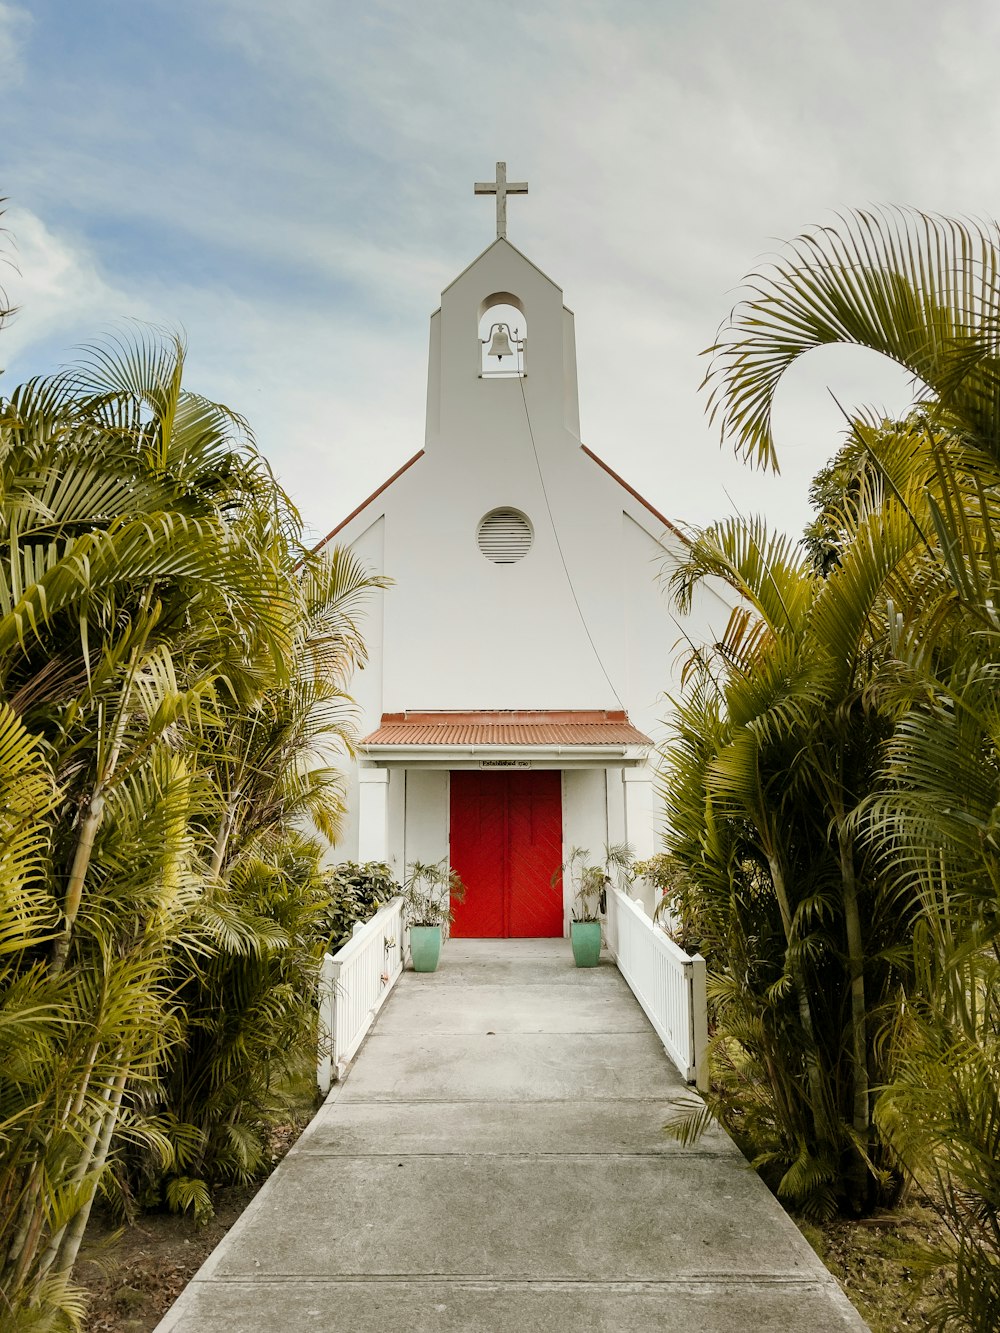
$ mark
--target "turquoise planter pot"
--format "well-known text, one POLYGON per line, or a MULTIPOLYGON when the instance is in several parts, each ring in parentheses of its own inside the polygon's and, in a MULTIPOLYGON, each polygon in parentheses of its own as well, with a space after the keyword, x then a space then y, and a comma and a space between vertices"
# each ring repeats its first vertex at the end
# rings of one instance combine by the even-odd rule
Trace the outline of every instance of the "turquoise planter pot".
POLYGON ((571 921, 571 943, 576 967, 594 967, 598 965, 601 946, 601 923, 597 921, 571 921))
POLYGON ((412 925, 410 929, 410 946, 414 971, 420 972, 434 972, 438 966, 442 944, 442 928, 438 926, 428 926, 412 925))

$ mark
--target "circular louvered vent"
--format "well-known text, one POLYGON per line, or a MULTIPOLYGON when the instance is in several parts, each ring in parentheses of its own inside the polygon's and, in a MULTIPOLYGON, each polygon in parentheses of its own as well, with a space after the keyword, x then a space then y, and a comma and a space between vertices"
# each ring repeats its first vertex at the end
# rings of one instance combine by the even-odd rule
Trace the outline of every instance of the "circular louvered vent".
POLYGON ((531 525, 525 516, 518 511, 508 508, 501 508, 488 513, 480 523, 478 531, 478 543, 481 553, 493 563, 502 564, 514 563, 522 558, 530 549, 533 537, 531 525))

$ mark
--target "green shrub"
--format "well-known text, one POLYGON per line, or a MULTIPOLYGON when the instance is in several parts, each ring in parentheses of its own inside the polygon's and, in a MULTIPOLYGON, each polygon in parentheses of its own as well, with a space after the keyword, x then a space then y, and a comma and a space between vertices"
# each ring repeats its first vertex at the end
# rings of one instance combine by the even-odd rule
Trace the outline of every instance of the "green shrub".
POLYGON ((645 860, 635 862, 632 868, 634 876, 644 878, 656 891, 655 918, 679 946, 692 953, 701 950, 701 940, 698 928, 698 889, 695 881, 678 858, 666 852, 660 852, 645 860))
POLYGON ((388 865, 378 862, 359 863, 348 861, 331 868, 325 875, 325 884, 330 896, 323 917, 323 926, 328 938, 327 949, 332 954, 350 939, 354 925, 368 920, 393 897, 400 893, 400 887, 388 865))

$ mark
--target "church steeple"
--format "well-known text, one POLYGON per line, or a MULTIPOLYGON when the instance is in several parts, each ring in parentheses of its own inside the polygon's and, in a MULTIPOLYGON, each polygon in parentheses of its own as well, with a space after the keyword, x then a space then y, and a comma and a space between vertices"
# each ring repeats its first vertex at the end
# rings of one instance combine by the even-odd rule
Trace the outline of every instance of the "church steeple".
POLYGON ((528 193, 528 182, 508 182, 505 162, 499 161, 494 182, 475 182, 474 193, 496 195, 497 238, 443 291, 440 309, 432 316, 428 381, 426 448, 465 456, 474 442, 483 450, 495 447, 502 452, 524 432, 526 419, 560 435, 568 435, 568 442, 579 444, 579 415, 573 314, 564 306, 561 289, 506 239, 506 195, 528 193))

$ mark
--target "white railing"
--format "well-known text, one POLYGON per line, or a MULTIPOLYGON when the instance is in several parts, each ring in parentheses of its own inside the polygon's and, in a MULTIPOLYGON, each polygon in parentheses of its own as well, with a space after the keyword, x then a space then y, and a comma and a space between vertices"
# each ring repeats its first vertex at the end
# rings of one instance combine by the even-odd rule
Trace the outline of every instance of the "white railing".
POLYGON ((607 890, 607 910, 606 931, 609 949, 619 969, 683 1077, 703 1090, 707 1090, 707 1021, 705 960, 699 955, 690 956, 676 944, 646 915, 641 906, 610 885, 607 890))
POLYGON ((333 955, 326 954, 321 965, 319 985, 319 1039, 317 1077, 320 1092, 325 1096, 334 1080, 339 1079, 370 1028, 403 969, 404 928, 401 898, 396 897, 378 911, 367 923, 355 925, 353 937, 333 955))

